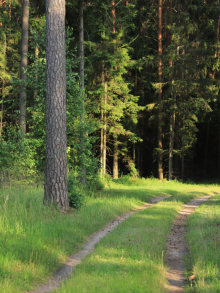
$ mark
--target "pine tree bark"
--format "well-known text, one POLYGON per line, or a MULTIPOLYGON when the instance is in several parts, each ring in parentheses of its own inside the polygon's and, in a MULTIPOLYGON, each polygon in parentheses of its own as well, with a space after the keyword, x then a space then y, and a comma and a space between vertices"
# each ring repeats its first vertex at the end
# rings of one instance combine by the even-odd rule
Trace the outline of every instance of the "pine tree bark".
POLYGON ((45 167, 45 179, 44 200, 45 204, 52 203, 58 206, 58 208, 64 212, 68 210, 69 206, 67 179, 67 166, 66 143, 66 75, 65 52, 65 0, 46 0, 46 144, 45 167))
POLYGON ((133 142, 133 163, 135 164, 136 159, 135 146, 135 142, 133 142))
POLYGON ((113 161, 113 177, 114 179, 118 179, 118 144, 117 137, 115 137, 114 140, 114 146, 113 161))
POLYGON ((106 172, 106 145, 107 139, 106 135, 107 119, 106 111, 107 99, 107 84, 105 78, 105 71, 104 66, 103 64, 102 71, 102 84, 104 88, 104 97, 103 95, 104 103, 104 108, 103 105, 103 101, 101 104, 101 117, 103 125, 103 127, 101 130, 101 145, 102 143, 101 150, 101 157, 102 169, 101 174, 103 174, 103 176, 106 172))
POLYGON ((218 127, 219 128, 218 131, 218 140, 219 138, 218 145, 218 177, 220 180, 220 123, 218 127))
POLYGON ((163 178, 163 167, 162 142, 162 0, 158 0, 158 53, 159 57, 158 64, 158 72, 160 87, 158 95, 158 104, 159 108, 158 113, 158 147, 161 151, 158 152, 158 175, 160 180, 164 179, 163 178))
POLYGON ((2 87, 2 98, 1 109, 1 113, 0 128, 0 135, 1 137, 3 126, 3 119, 4 111, 3 113, 4 109, 4 103, 3 105, 4 101, 4 82, 3 80, 2 87))
POLYGON ((106 111, 107 101, 107 85, 106 80, 104 84, 105 88, 104 105, 104 119, 103 136, 103 173, 105 176, 106 172, 106 152, 107 136, 107 115, 106 111))
POLYGON ((22 129, 23 137, 26 133, 26 88, 25 84, 27 77, 26 73, 24 72, 27 70, 28 56, 27 57, 28 51, 28 39, 29 19, 29 0, 23 0, 22 7, 22 22, 21 43, 21 51, 20 72, 20 78, 24 85, 20 86, 19 97, 19 127, 22 129))
POLYGON ((85 106, 84 83, 84 38, 83 9, 83 0, 79 0, 79 18, 80 22, 79 29, 79 55, 80 59, 79 66, 80 86, 82 98, 81 105, 82 103, 81 112, 81 121, 83 128, 83 132, 80 141, 81 150, 82 154, 81 171, 81 176, 80 180, 83 185, 86 185, 86 174, 85 161, 84 163, 85 157, 85 132, 84 128, 85 124, 85 106))

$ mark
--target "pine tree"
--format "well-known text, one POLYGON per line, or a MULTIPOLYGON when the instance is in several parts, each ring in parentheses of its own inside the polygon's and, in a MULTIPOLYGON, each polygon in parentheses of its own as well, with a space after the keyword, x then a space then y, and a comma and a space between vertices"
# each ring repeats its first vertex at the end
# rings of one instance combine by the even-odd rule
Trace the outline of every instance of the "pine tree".
POLYGON ((45 168, 45 182, 44 199, 45 203, 51 202, 59 207, 59 209, 65 212, 69 207, 67 180, 67 166, 66 143, 66 73, 65 50, 65 1, 47 0, 46 5, 46 53, 47 71, 46 98, 46 145, 45 168))

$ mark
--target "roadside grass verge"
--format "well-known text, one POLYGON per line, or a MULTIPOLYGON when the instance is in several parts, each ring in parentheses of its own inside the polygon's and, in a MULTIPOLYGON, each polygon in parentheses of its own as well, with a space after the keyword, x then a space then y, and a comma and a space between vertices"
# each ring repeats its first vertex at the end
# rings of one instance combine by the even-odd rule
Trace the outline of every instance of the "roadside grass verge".
POLYGON ((188 230, 187 235, 187 239, 190 251, 186 261, 188 270, 187 273, 187 279, 194 274, 195 278, 187 284, 186 292, 203 293, 215 293, 220 292, 220 221, 220 195, 216 195, 196 209, 196 212, 189 217, 187 221, 188 230))
MULTIPOLYGON (((100 192, 93 193, 86 197, 85 203, 79 211, 72 210, 67 214, 63 214, 53 207, 45 207, 43 204, 43 189, 34 187, 10 188, 4 188, 0 194, 0 293, 24 292, 33 289, 38 283, 42 283, 48 279, 68 256, 77 252, 84 241, 94 232, 100 229, 106 224, 115 218, 141 205, 145 202, 149 202, 150 198, 165 195, 172 195, 172 198, 180 200, 180 205, 185 197, 192 198, 202 194, 206 194, 217 192, 218 186, 207 186, 191 185, 174 182, 168 184, 154 180, 143 180, 142 185, 140 178, 137 186, 135 181, 128 186, 115 182, 108 182, 109 187, 100 192)), ((162 257, 160 250, 159 259, 162 257)))
POLYGON ((113 292, 128 293, 156 293, 166 293, 166 286, 164 259, 164 255, 166 250, 166 241, 170 233, 170 229, 176 216, 184 203, 186 203, 194 197, 195 193, 185 193, 180 196, 174 195, 152 207, 134 214, 130 218, 119 225, 113 232, 102 239, 100 243, 96 245, 95 251, 83 261, 81 265, 77 266, 74 273, 71 278, 63 283, 60 288, 53 291, 55 293, 73 293, 83 293, 109 293, 113 292))

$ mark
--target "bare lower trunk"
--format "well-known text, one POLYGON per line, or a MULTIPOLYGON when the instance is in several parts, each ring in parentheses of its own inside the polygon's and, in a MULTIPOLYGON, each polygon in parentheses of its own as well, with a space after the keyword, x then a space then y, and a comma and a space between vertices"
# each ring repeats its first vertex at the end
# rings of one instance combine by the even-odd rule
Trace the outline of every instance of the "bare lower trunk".
POLYGON ((159 57, 158 66, 158 72, 160 87, 158 94, 158 103, 159 107, 158 116, 158 149, 162 151, 158 151, 158 175, 160 180, 164 179, 163 178, 163 163, 162 144, 162 0, 158 0, 158 18, 159 16, 158 23, 158 53, 159 57))
POLYGON ((66 73, 65 50, 65 0, 46 0, 46 143, 45 166, 45 178, 44 201, 46 204, 50 202, 58 206, 61 211, 67 211, 69 207, 67 177, 67 166, 66 143, 66 73))
POLYGON ((84 185, 86 185, 86 178, 85 157, 85 129, 84 131, 85 125, 85 108, 84 103, 85 105, 84 86, 84 35, 83 14, 83 0, 79 0, 79 18, 80 22, 79 29, 79 51, 80 61, 79 66, 80 86, 82 98, 81 105, 82 105, 81 110, 81 122, 83 127, 83 131, 82 135, 80 139, 80 148, 82 156, 81 167, 81 175, 80 182, 84 185))
POLYGON ((27 75, 25 71, 27 70, 28 56, 27 58, 28 50, 28 39, 29 19, 29 0, 23 0, 22 9, 22 22, 21 43, 21 51, 20 72, 20 78, 24 85, 20 86, 19 99, 19 112, 20 110, 19 117, 19 127, 22 129, 23 137, 26 133, 26 88, 25 84, 27 77, 27 75))
POLYGON ((172 180, 173 168, 173 148, 174 132, 174 115, 172 112, 170 119, 170 131, 169 148, 169 172, 168 177, 169 181, 172 180))
MULTIPOLYGON (((103 173, 103 126, 101 129, 101 137, 100 152, 100 157, 101 171, 101 176, 103 173)), ((103 124, 103 111, 101 108, 101 121, 103 124)))
POLYGON ((208 120, 207 126, 206 141, 205 151, 204 162, 204 176, 206 176, 207 172, 206 173, 207 167, 207 163, 208 153, 209 137, 209 126, 210 124, 208 120))
POLYGON ((3 123, 3 118, 4 112, 3 114, 4 108, 4 103, 3 105, 4 99, 4 83, 3 81, 2 88, 2 97, 1 110, 1 114, 0 129, 0 137, 2 133, 3 123))
POLYGON ((136 158, 135 155, 136 155, 135 152, 135 141, 133 144, 133 161, 135 165, 135 162, 136 158))
POLYGON ((106 149, 107 135, 106 131, 107 127, 107 116, 106 112, 107 98, 107 83, 105 79, 105 71, 103 66, 102 75, 102 83, 104 87, 104 109, 101 111, 105 112, 103 114, 103 139, 102 156, 102 174, 105 175, 106 173, 106 149))
POLYGON ((218 148, 218 177, 220 180, 220 123, 219 125, 219 141, 218 145, 219 143, 218 148))
MULTIPOLYGON (((185 156, 184 149, 183 149, 185 145, 184 144, 184 133, 182 136, 182 148, 181 163, 181 179, 184 180, 184 168, 185 168, 184 164, 184 160, 185 156)), ((185 115, 183 115, 183 124, 185 120, 185 115)), ((185 129, 185 125, 184 124, 183 129, 185 129)))
POLYGON ((113 177, 114 179, 118 179, 118 143, 117 138, 114 138, 114 147, 113 162, 113 177))

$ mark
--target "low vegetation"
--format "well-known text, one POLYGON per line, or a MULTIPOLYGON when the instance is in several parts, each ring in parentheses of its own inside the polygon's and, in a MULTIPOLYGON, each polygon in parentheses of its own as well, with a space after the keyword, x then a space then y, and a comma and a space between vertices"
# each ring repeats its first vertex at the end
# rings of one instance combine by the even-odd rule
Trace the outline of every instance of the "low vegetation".
POLYGON ((216 195, 207 202, 199 207, 194 214, 191 215, 188 220, 188 229, 187 238, 190 250, 187 260, 188 269, 187 274, 188 279, 190 279, 186 292, 201 293, 215 293, 220 292, 220 249, 219 251, 220 243, 220 195, 216 195))
MULTIPOLYGON (((193 197, 203 194, 219 192, 219 186, 209 185, 184 184, 176 182, 165 183, 166 181, 160 182, 155 179, 140 179, 134 180, 126 178, 117 181, 107 180, 103 183, 107 186, 103 191, 83 192, 84 202, 80 209, 71 209, 68 214, 63 214, 54 207, 44 207, 43 202, 43 187, 29 187, 5 188, 1 190, 0 201, 0 293, 24 292, 33 289, 37 284, 42 283, 55 271, 68 256, 76 252, 89 235, 100 229, 114 218, 141 205, 145 202, 149 202, 151 198, 163 195, 172 195, 169 199, 159 205, 137 214, 128 221, 121 225, 110 235, 98 245, 97 250, 77 271, 76 278, 84 280, 81 274, 87 274, 94 267, 94 275, 90 276, 94 283, 96 275, 99 279, 101 286, 107 286, 105 275, 98 276, 101 269, 100 263, 104 263, 105 271, 110 266, 112 273, 108 275, 109 283, 112 278, 119 281, 113 282, 116 289, 120 281, 116 277, 117 262, 119 262, 120 272, 123 276, 122 288, 126 286, 126 275, 133 274, 132 281, 136 278, 139 266, 147 269, 142 271, 140 277, 146 276, 151 268, 158 280, 163 269, 162 265, 165 239, 172 221, 181 205, 193 197), (145 236, 140 232, 145 229, 145 236), (141 260, 143 254, 143 263, 139 263, 141 260), (97 261, 92 266, 93 259, 97 261), (158 247, 155 251, 156 243, 158 243, 158 247), (97 255, 103 260, 99 261, 97 255), (135 272, 131 270, 136 267, 135 272), (135 227, 139 227, 136 232, 135 227), (149 225, 149 229, 145 228, 149 225)), ((157 285, 162 288, 163 278, 157 285)), ((141 289, 140 280, 136 279, 141 289)))

